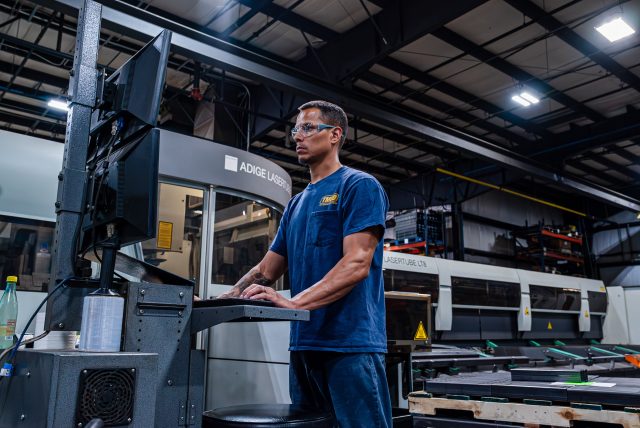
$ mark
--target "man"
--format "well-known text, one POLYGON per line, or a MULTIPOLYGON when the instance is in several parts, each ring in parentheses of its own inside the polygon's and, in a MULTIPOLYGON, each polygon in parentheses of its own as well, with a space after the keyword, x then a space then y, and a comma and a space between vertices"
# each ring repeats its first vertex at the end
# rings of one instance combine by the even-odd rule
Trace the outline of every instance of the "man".
POLYGON ((293 404, 327 408, 333 411, 341 427, 391 427, 391 407, 385 372, 386 335, 382 267, 382 239, 388 202, 385 192, 375 178, 367 174, 341 165, 338 154, 347 134, 348 124, 346 115, 340 107, 324 101, 312 101, 301 106, 292 133, 299 162, 309 166, 311 181, 305 190, 291 199, 283 215, 277 235, 265 257, 239 281, 231 291, 221 296, 269 300, 279 307, 311 310, 310 322, 292 322, 290 345, 290 394, 293 404), (287 299, 269 287, 289 268, 292 299, 287 299))

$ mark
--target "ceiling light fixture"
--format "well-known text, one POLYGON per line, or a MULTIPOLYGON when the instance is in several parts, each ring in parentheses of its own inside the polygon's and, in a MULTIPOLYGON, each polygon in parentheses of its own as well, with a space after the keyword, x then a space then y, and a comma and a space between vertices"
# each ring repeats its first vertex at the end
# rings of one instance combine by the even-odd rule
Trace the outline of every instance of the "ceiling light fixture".
POLYGON ((57 99, 53 99, 49 101, 47 105, 52 108, 65 111, 68 111, 69 109, 66 101, 61 100, 57 99))
POLYGON ((517 102, 522 105, 522 106, 527 107, 531 105, 531 103, 519 95, 514 95, 512 98, 512 100, 517 102))
POLYGON ((527 101, 532 104, 537 104, 540 100, 536 97, 529 93, 525 91, 524 91, 520 93, 520 97, 521 97, 527 101))
POLYGON ((614 42, 621 39, 629 36, 635 33, 635 30, 630 26, 621 18, 619 17, 594 28, 611 42, 614 42))

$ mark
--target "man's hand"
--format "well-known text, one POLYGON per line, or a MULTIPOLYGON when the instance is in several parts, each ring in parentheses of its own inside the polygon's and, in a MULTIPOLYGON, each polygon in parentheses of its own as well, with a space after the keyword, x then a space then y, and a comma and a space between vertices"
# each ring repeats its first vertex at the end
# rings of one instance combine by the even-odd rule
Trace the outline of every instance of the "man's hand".
POLYGON ((253 284, 241 293, 240 298, 244 298, 254 300, 267 300, 273 302, 276 307, 292 309, 297 309, 297 305, 291 300, 284 297, 269 286, 265 286, 257 284, 253 284))
POLYGON ((224 293, 217 296, 216 299, 232 298, 236 298, 239 297, 240 293, 238 289, 235 287, 230 290, 224 293))

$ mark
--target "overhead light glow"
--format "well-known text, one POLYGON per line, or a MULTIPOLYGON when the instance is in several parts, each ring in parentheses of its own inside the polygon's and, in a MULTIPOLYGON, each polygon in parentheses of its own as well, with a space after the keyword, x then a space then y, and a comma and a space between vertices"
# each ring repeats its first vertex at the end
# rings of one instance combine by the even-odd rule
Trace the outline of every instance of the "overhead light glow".
POLYGON ((520 104, 525 107, 527 107, 531 105, 531 103, 519 95, 514 95, 512 98, 512 99, 520 104))
POLYGON ((614 42, 621 39, 631 35, 635 33, 635 30, 630 26, 621 18, 616 18, 598 27, 594 28, 611 42, 614 42))
POLYGON ((521 97, 527 101, 532 104, 537 104, 539 101, 540 100, 536 97, 527 92, 524 92, 524 91, 520 93, 520 97, 521 97))
POLYGON ((69 110, 67 103, 64 101, 56 99, 53 99, 48 102, 48 106, 52 108, 60 110, 67 111, 69 110))

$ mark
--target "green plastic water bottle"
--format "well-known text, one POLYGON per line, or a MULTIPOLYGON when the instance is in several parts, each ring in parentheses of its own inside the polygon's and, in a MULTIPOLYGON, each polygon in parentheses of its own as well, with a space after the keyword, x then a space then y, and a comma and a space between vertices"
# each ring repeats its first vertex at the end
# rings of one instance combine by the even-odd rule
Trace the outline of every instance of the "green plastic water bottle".
POLYGON ((5 291, 0 299, 0 349, 6 349, 12 346, 14 342, 13 339, 15 333, 17 316, 18 314, 18 306, 16 290, 17 282, 18 278, 15 276, 8 276, 7 279, 5 291))

